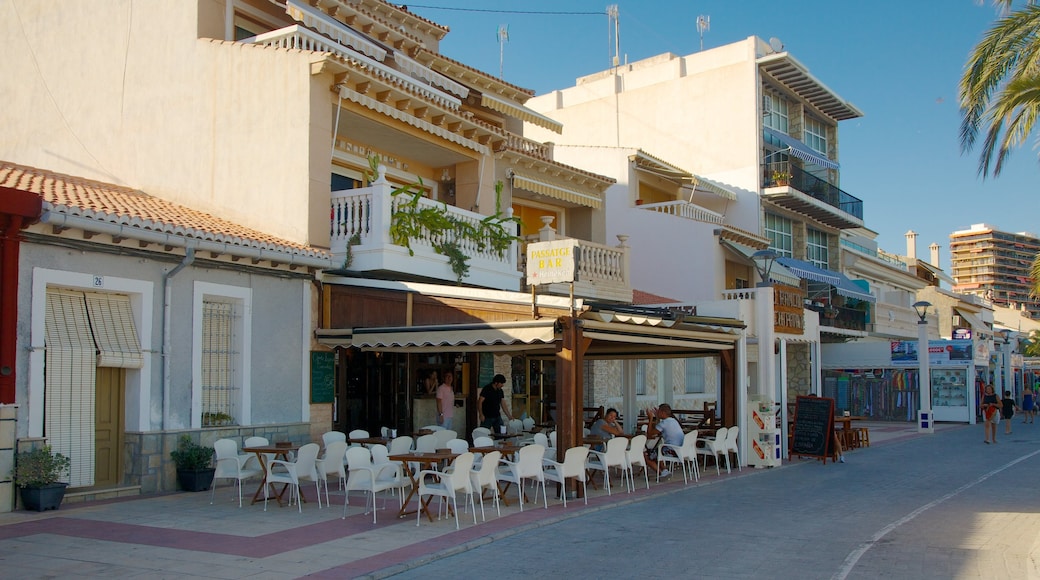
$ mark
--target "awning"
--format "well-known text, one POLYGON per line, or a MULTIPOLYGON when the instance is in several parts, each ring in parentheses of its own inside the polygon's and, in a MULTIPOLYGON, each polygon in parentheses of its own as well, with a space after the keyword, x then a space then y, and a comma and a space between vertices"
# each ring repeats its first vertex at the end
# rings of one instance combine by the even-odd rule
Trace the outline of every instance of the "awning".
POLYGON ((737 200, 737 194, 718 183, 687 171, 673 164, 669 163, 642 150, 637 150, 637 152, 629 157, 636 169, 670 180, 682 186, 692 186, 696 190, 712 193, 729 200, 737 200))
POLYGON ((983 333, 989 336, 993 335, 993 329, 987 325, 974 313, 955 306, 954 308, 959 315, 970 325, 972 329, 979 337, 981 340, 983 333))
POLYGON ((697 175, 693 175, 694 189, 707 191, 729 200, 734 201, 737 199, 736 193, 706 178, 697 175))
MULTIPOLYGON (((800 278, 790 270, 781 264, 775 262, 770 270, 769 277, 772 281, 777 283, 796 287, 800 285, 800 278)), ((720 238, 720 245, 730 250, 747 261, 752 265, 756 265, 752 256, 757 250, 748 246, 720 238)))
POLYGON ((806 162, 822 166, 831 169, 839 169, 839 164, 827 158, 823 154, 816 152, 799 140, 784 133, 768 127, 763 127, 764 133, 769 136, 779 141, 790 148, 788 152, 792 155, 806 162))
POLYGON ((776 260, 802 279, 825 283, 833 286, 838 294, 846 297, 873 303, 877 302, 876 298, 861 288, 854 282, 842 273, 823 269, 808 262, 787 257, 781 257, 776 260))
POLYGON ((956 284, 955 280, 940 268, 929 263, 923 260, 917 259, 917 265, 930 272, 940 280, 952 286, 956 284))
POLYGON ((513 187, 522 189, 557 199, 596 209, 600 208, 603 202, 600 197, 577 191, 558 185, 549 183, 514 172, 512 179, 513 187))
POLYGON ((553 131, 562 134, 563 125, 557 121, 516 103, 510 102, 490 94, 484 93, 481 96, 481 105, 496 111, 553 131))
POLYGON ((547 345, 551 349, 556 339, 555 319, 523 322, 421 326, 365 328, 349 330, 322 329, 316 330, 317 342, 330 346, 352 346, 366 350, 377 350, 387 352, 411 352, 442 351, 448 348, 468 349, 480 345, 485 352, 516 350, 518 346, 547 345))

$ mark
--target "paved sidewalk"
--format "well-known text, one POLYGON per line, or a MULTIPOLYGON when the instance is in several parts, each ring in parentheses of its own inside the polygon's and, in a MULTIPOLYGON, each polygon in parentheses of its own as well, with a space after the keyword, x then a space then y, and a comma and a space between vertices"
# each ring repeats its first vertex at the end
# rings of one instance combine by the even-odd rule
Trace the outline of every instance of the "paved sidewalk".
MULTIPOLYGON (((476 526, 470 513, 460 513, 461 530, 455 530, 454 520, 424 521, 416 528, 414 516, 396 519, 397 499, 388 497, 385 510, 377 511, 377 525, 363 511, 364 497, 354 493, 343 520, 343 492, 330 491, 332 506, 318 509, 311 487, 302 512, 271 503, 266 513, 262 504, 238 506, 231 487, 221 485, 211 506, 209 493, 181 493, 68 505, 56 511, 41 514, 23 511, 0 515, 0 569, 6 579, 68 576, 95 577, 291 578, 310 575, 320 578, 383 577, 523 531, 614 507, 682 491, 685 487, 681 475, 674 475, 667 481, 651 482, 649 491, 637 475, 636 491, 626 494, 615 481, 613 496, 591 488, 588 505, 572 500, 565 509, 559 500, 550 499, 548 509, 529 503, 521 513, 515 503, 502 509, 502 517, 486 502, 487 522, 481 522, 478 504, 476 526)), ((913 424, 864 423, 870 427, 872 447, 848 452, 848 462, 872 449, 919 436, 913 424)), ((735 478, 764 476, 776 470, 746 469, 717 475, 711 466, 695 486, 718 485, 735 478)), ((795 468, 813 461, 796 460, 779 469, 795 468)), ((939 425, 937 431, 965 428, 961 425, 939 425)), ((257 483, 246 483, 247 494, 254 490, 257 483)))

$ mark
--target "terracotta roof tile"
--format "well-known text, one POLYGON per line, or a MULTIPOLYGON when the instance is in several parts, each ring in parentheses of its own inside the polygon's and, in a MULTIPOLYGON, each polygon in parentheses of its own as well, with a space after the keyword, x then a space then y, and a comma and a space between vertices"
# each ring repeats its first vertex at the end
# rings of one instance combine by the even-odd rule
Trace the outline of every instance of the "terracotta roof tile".
POLYGON ((126 225, 144 230, 174 234, 191 238, 320 258, 331 257, 327 251, 272 236, 206 213, 125 187, 16 164, 0 160, 0 186, 37 194, 43 198, 45 209, 106 222, 126 225))
POLYGON ((673 303, 678 303, 679 301, 675 299, 662 296, 643 291, 637 289, 633 289, 632 305, 658 304, 673 303))

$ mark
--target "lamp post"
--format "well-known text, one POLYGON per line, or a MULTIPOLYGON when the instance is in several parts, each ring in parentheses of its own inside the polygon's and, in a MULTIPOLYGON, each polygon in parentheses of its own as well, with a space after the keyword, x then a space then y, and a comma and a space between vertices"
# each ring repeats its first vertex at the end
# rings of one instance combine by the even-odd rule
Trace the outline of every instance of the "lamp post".
POLYGON ((931 403, 930 366, 928 347, 927 324, 927 309, 933 305, 926 301, 917 301, 912 306, 919 318, 918 325, 919 396, 920 404, 918 415, 918 430, 922 433, 933 433, 934 431, 931 403))
POLYGON ((996 332, 1002 338, 1003 342, 1002 354, 1003 380, 1007 382, 998 393, 998 397, 1003 397, 1003 390, 1012 391, 1012 397, 1017 398, 1018 394, 1015 392, 1015 386, 1013 378, 1013 374, 1011 356, 1011 331, 1007 329, 1002 329, 996 332))
POLYGON ((773 265, 778 256, 774 251, 767 249, 754 252, 751 256, 755 263, 755 267, 760 277, 760 281, 755 285, 758 287, 767 287, 772 285, 769 279, 769 275, 773 265))
MULTIPOLYGON (((760 280, 756 285, 755 300, 755 326, 758 337, 757 394, 761 396, 767 396, 771 402, 780 402, 780 425, 786 425, 786 385, 781 385, 777 378, 774 329, 775 325, 774 291, 769 276, 772 267, 778 256, 774 251, 767 249, 754 252, 751 257, 754 261, 760 280)), ((781 457, 787 457, 787 437, 777 436, 774 445, 780 449, 781 457)), ((747 415, 746 404, 740 410, 742 421, 747 415)), ((747 398, 742 394, 737 397, 743 403, 747 398)), ((746 445, 742 450, 746 455, 749 450, 746 445)))

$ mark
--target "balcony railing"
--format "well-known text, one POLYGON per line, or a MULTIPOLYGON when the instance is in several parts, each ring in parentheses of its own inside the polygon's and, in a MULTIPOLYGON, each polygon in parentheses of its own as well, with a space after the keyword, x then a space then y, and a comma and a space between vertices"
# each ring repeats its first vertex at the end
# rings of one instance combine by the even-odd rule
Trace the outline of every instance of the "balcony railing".
POLYGON ((867 331, 866 317, 867 319, 867 312, 862 310, 833 306, 823 306, 812 303, 805 304, 805 309, 814 311, 820 313, 820 326, 850 330, 863 331, 867 331))
MULTIPOLYGON (((629 247, 625 242, 628 236, 618 236, 622 241, 617 247, 584 240, 560 237, 556 237, 555 230, 548 225, 540 231, 540 240, 529 242, 567 240, 574 244, 573 255, 577 257, 575 268, 574 295, 595 300, 606 300, 624 302, 632 302, 632 287, 630 278, 629 247)), ((570 290, 567 284, 548 284, 547 288, 550 293, 567 294, 570 290)), ((526 253, 528 244, 524 244, 521 255, 518 260, 522 270, 526 271, 526 253)))
MULTIPOLYGON (((407 248, 391 242, 390 227, 393 214, 412 199, 409 195, 392 196, 393 186, 381 179, 369 187, 331 192, 331 232, 330 249, 339 260, 346 260, 350 242, 351 271, 387 271, 455 282, 455 276, 446 257, 436 252, 434 247, 445 242, 454 242, 462 253, 469 257, 470 273, 462 282, 491 288, 519 290, 520 278, 516 258, 516 243, 500 256, 487 245, 447 232, 437 233, 424 230, 409 242, 415 255, 410 254, 407 248)), ((422 197, 418 203, 423 207, 444 207, 453 218, 476 226, 485 216, 422 197)))
POLYGON ((679 200, 674 201, 646 204, 638 206, 642 209, 675 216, 695 221, 717 224, 722 224, 724 221, 724 216, 718 213, 689 202, 679 200))
POLYGON ((850 194, 788 162, 771 162, 763 165, 764 175, 763 179, 764 187, 772 187, 789 186, 811 197, 843 211, 861 220, 863 219, 863 201, 850 194))
POLYGON ((840 244, 856 251, 870 256, 890 264, 898 268, 905 270, 907 269, 906 263, 894 257, 860 245, 845 239, 841 239, 840 244))

